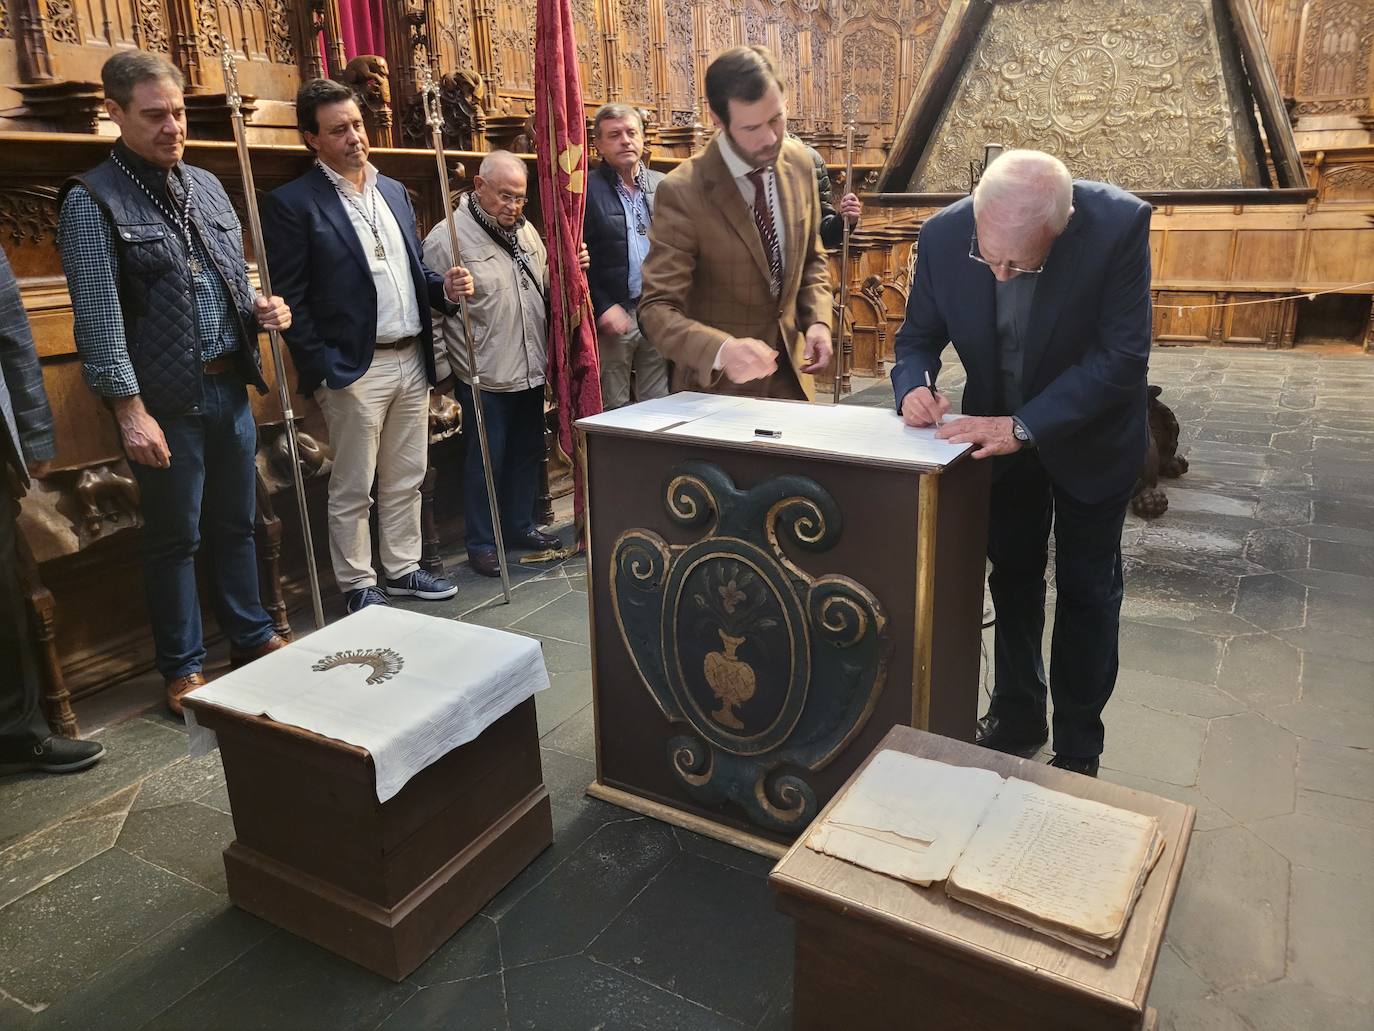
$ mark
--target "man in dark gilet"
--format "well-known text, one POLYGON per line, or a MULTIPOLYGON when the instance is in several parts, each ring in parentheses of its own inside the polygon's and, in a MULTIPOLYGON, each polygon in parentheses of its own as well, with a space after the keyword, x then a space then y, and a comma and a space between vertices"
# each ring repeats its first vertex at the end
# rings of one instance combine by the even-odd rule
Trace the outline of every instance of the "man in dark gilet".
POLYGON ((122 132, 107 161, 66 183, 60 201, 60 247, 73 305, 75 338, 87 383, 114 411, 125 453, 142 495, 144 579, 158 669, 166 681, 168 706, 180 715, 182 695, 203 684, 205 650, 193 559, 203 534, 210 552, 217 620, 231 643, 231 662, 237 666, 285 645, 260 602, 254 534, 256 429, 245 386, 265 392, 258 338, 259 329, 285 330, 291 314, 280 297, 258 297, 248 280, 239 220, 216 176, 181 162, 187 132, 182 75, 165 58, 129 50, 108 59, 102 70, 106 110, 122 132))

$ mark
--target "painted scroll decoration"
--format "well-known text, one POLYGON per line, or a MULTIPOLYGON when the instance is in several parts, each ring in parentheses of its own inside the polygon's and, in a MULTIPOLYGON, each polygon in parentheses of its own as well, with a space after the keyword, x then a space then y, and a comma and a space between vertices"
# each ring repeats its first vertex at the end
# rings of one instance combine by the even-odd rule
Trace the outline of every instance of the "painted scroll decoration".
POLYGON ((814 480, 798 475, 779 475, 742 491, 718 465, 692 460, 672 469, 662 491, 665 513, 676 526, 702 534, 690 544, 672 544, 649 528, 625 530, 613 545, 609 571, 613 605, 621 636, 649 693, 673 729, 665 759, 690 796, 705 805, 733 802, 759 827, 780 831, 798 830, 814 817, 819 806, 808 775, 825 767, 864 726, 883 687, 890 648, 887 619, 877 599, 863 585, 844 575, 811 576, 789 558, 789 549, 820 554, 832 548, 842 532, 841 512, 830 494, 814 480))

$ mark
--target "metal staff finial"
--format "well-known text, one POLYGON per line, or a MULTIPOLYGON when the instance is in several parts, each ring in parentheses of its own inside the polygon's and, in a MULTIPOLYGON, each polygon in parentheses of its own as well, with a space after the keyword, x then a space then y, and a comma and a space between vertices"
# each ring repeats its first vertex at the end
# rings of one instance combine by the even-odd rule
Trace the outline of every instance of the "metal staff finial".
MULTIPOLYGON (((318 630, 325 624, 303 473, 301 468, 298 439, 280 334, 274 330, 268 332, 278 393, 301 524, 303 545, 314 619, 318 630)), ((229 108, 238 157, 246 211, 248 215, 262 294, 272 296, 271 283, 244 124, 235 57, 227 45, 221 53, 226 102, 229 108)))
POLYGON ((841 98, 841 108, 842 118, 846 125, 851 125, 856 122, 860 103, 860 98, 857 93, 850 91, 841 98))
MULTIPOLYGON (((511 603, 511 587, 500 513, 483 406, 481 380, 467 300, 461 297, 458 306, 468 362, 473 413, 483 469, 504 600, 511 603)), ((419 62, 417 78, 434 151, 450 245, 451 260, 454 266, 461 265, 461 253, 454 220, 455 214, 444 155, 440 93, 427 61, 419 62)))

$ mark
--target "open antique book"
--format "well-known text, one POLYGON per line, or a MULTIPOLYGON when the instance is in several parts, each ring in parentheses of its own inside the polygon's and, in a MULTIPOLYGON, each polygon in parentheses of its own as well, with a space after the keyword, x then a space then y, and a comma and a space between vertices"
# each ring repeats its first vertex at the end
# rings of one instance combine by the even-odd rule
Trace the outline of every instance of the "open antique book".
POLYGON ((924 887, 943 879, 947 895, 1104 958, 1115 953, 1150 869, 1160 857, 1164 844, 1156 818, 1058 792, 984 769, 955 766, 888 750, 879 753, 826 817, 811 828, 806 841, 809 848, 924 887))

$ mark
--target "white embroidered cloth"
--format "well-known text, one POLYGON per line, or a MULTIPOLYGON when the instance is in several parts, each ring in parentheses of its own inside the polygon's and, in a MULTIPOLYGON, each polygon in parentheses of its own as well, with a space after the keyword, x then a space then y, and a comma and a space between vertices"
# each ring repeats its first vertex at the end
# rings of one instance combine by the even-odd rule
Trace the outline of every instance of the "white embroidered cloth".
MULTIPOLYGON (((539 642, 517 634, 418 614, 388 606, 370 606, 233 672, 188 695, 227 709, 268 718, 367 749, 375 766, 377 798, 383 803, 398 793, 411 777, 454 749, 476 738, 491 724, 550 683, 539 642)), ((198 724, 190 707, 185 708, 192 756, 204 755, 217 746, 214 733, 198 724)))

